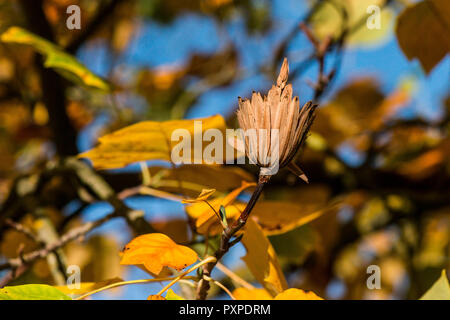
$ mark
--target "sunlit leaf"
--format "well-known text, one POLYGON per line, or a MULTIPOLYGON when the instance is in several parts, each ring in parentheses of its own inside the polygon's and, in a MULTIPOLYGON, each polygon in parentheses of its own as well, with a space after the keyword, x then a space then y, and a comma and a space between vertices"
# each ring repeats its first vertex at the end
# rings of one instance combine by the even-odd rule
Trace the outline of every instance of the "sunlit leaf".
POLYGON ((312 291, 306 291, 299 289, 295 288, 287 289, 277 295, 273 298, 265 289, 256 289, 238 288, 233 291, 233 296, 238 300, 325 300, 318 296, 312 291))
POLYGON ((236 289, 232 292, 232 293, 236 300, 271 300, 274 298, 264 289, 258 289, 260 288, 253 289, 249 289, 241 287, 236 289))
POLYGON ((77 157, 84 158, 89 158, 93 163, 94 167, 101 169, 107 169, 120 168, 132 163, 137 162, 151 160, 159 160, 172 161, 172 152, 175 147, 180 148, 186 145, 186 155, 182 150, 174 151, 181 161, 188 163, 197 163, 194 161, 211 160, 209 159, 202 159, 203 147, 208 145, 212 142, 203 142, 202 137, 203 133, 209 129, 218 129, 224 134, 226 126, 222 116, 217 115, 211 117, 192 120, 174 120, 161 122, 153 121, 145 121, 124 128, 99 138, 100 144, 95 148, 81 154, 77 157), (188 130, 183 132, 189 134, 184 141, 180 137, 177 141, 172 141, 172 134, 177 130, 188 130), (200 140, 200 145, 195 144, 195 140, 200 140), (193 152, 195 148, 198 152, 193 152))
POLYGON ((60 48, 52 43, 26 30, 19 27, 11 27, 0 36, 0 41, 8 43, 17 43, 31 46, 38 52, 46 57, 44 64, 45 67, 54 69, 69 80, 94 88, 105 91, 110 91, 110 85, 104 80, 90 71, 74 57, 66 53, 60 48))
POLYGON ((448 279, 446 274, 446 270, 442 270, 441 276, 440 277, 433 285, 420 299, 421 300, 450 300, 450 287, 448 279))
POLYGON ((241 192, 248 188, 256 186, 256 184, 243 181, 241 187, 237 188, 225 196, 208 201, 209 204, 203 202, 192 204, 185 209, 190 217, 196 220, 195 224, 198 232, 203 234, 209 231, 210 234, 216 234, 220 229, 216 228, 212 228, 213 226, 220 227, 220 223, 214 212, 209 205, 211 205, 217 213, 219 211, 222 205, 225 209, 226 213, 226 218, 231 220, 237 217, 243 209, 243 204, 232 205, 241 192))
POLYGON ((125 246, 121 259, 121 264, 130 265, 144 265, 146 269, 155 274, 159 274, 163 268, 165 266, 180 270, 194 263, 198 258, 196 252, 186 246, 178 245, 166 235, 159 233, 152 233, 139 236, 135 238, 125 246))
POLYGON ((397 38, 401 49, 409 60, 418 58, 424 70, 428 73, 450 52, 450 2, 447 0, 423 0, 408 7, 399 15, 396 30, 397 38))
POLYGON ((159 295, 152 295, 148 296, 147 300, 167 300, 167 299, 159 295))
POLYGON ((252 182, 255 177, 239 167, 231 166, 182 165, 175 168, 149 167, 152 178, 152 185, 161 190, 179 193, 181 188, 183 195, 189 196, 194 198, 205 188, 213 188, 222 193, 239 187, 242 181, 247 181, 252 182))
POLYGON ((0 300, 71 300, 71 298, 59 290, 51 286, 42 284, 29 284, 25 285, 13 286, 8 286, 0 289, 0 300))
POLYGON ((246 249, 247 254, 242 258, 257 281, 261 283, 267 291, 274 295, 275 295, 287 289, 287 283, 280 266, 275 251, 267 238, 261 229, 255 221, 251 219, 249 219, 246 224, 244 235, 242 242, 246 249))
POLYGON ((184 298, 178 295, 171 289, 170 288, 167 292, 165 299, 168 300, 185 300, 184 298))
POLYGON ((79 295, 98 289, 106 286, 112 284, 124 281, 120 278, 115 278, 107 280, 96 282, 83 282, 78 284, 74 284, 70 287, 74 287, 70 289, 68 285, 64 286, 56 286, 55 288, 62 292, 66 294, 75 295, 79 295), (79 288, 76 287, 79 286, 79 288))
POLYGON ((328 35, 337 39, 347 26, 351 31, 348 37, 348 43, 355 45, 371 45, 376 44, 387 38, 392 29, 393 13, 389 8, 385 8, 380 11, 380 23, 379 28, 368 28, 366 23, 370 16, 375 19, 374 11, 367 13, 369 6, 376 6, 381 9, 386 0, 336 0, 332 1, 324 1, 312 16, 310 20, 315 34, 321 39, 325 39, 328 35))
POLYGON ((275 297, 275 300, 324 300, 324 299, 316 295, 314 292, 301 290, 301 289, 292 288, 286 290, 279 294, 275 297))

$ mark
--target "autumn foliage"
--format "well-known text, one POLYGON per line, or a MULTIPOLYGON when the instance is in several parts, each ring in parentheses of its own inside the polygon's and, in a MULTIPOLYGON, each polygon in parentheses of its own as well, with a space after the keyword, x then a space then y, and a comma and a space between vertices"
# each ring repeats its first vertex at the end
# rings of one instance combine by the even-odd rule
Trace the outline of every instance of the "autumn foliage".
POLYGON ((95 298, 166 300, 201 299, 276 300, 379 299, 450 299, 448 276, 450 263, 450 99, 449 90, 450 0, 438 0, 184 1, 110 0, 89 1, 43 0, 0 1, 0 300, 41 299, 62 300, 95 298), (66 29, 67 3, 81 6, 81 30, 66 29), (255 138, 236 135, 238 129, 258 129, 255 138), (271 151, 279 151, 276 172, 271 171, 271 151), (274 145, 270 129, 279 130, 279 145, 274 145), (373 278, 370 270, 380 270, 382 278, 373 278), (205 154, 220 162, 205 161, 205 154), (173 161, 175 152, 183 161, 173 161))

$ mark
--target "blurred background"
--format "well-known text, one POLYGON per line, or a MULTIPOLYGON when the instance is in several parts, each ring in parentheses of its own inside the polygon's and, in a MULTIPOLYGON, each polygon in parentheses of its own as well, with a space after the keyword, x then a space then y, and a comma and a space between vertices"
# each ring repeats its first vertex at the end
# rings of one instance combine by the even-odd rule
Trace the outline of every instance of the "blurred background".
MULTIPOLYGON (((53 241, 65 231, 86 221, 93 221, 117 209, 117 203, 83 187, 70 165, 61 165, 62 161, 95 146, 99 136, 140 121, 203 117, 218 114, 224 116, 229 127, 236 127, 237 96, 250 98, 252 90, 266 92, 275 80, 283 58, 287 57, 290 64, 290 81, 302 104, 313 99, 320 104, 310 137, 298 160, 311 182, 307 185, 287 171, 280 172, 266 188, 264 198, 294 202, 313 210, 325 208, 327 212, 311 223, 283 234, 270 237, 290 286, 311 290, 327 299, 418 299, 438 277, 442 269, 449 269, 450 199, 450 58, 450 29, 444 29, 441 40, 424 38, 423 29, 433 29, 427 17, 398 24, 405 9, 426 1, 398 0, 238 0, 0 0, 0 33, 12 26, 20 26, 58 45, 96 74, 107 80, 114 89, 107 93, 87 87, 43 66, 43 59, 32 47, 0 42, 0 263, 36 249, 41 245, 13 227, 14 222, 34 229, 42 242, 53 241), (378 265, 382 269, 381 290, 369 290, 366 285, 368 265, 378 265), (81 30, 69 30, 66 25, 68 5, 81 7, 81 30), (370 29, 366 23, 370 4, 380 7, 380 29, 370 29), (329 44, 321 55, 314 41, 329 44), (415 56, 413 42, 422 48, 415 56), (328 206, 334 200, 339 206, 328 206)), ((71 242, 55 253, 54 259, 41 259, 13 274, 8 270, 0 270, 0 284, 48 283, 59 284, 64 276, 60 265, 80 265, 83 281, 98 281, 111 278, 136 279, 149 277, 139 268, 120 266, 118 252, 138 231, 124 219, 113 219, 97 228, 81 241, 71 242)), ((181 243, 189 237, 183 204, 150 196, 124 196, 120 205, 145 212, 144 220, 152 230, 164 231, 181 243)), ((133 164, 123 169, 92 172, 116 194, 142 183, 141 165, 133 164)), ((206 175, 185 169, 186 179, 227 192, 239 185, 241 177, 256 178, 257 169, 244 165, 236 176, 206 175)), ((153 284, 131 286, 96 295, 94 299, 143 299, 162 286, 153 284)), ((224 264, 249 281, 253 281, 241 258, 246 250, 239 244, 225 257, 224 264)), ((151 160, 147 164, 153 173, 172 169, 167 163, 151 160)), ((439 20, 448 27, 450 14, 443 12, 439 20)), ((448 2, 431 0, 449 10, 448 2)), ((83 160, 83 169, 92 170, 88 162, 83 160)), ((212 274, 219 279, 225 276, 219 272, 212 274)))

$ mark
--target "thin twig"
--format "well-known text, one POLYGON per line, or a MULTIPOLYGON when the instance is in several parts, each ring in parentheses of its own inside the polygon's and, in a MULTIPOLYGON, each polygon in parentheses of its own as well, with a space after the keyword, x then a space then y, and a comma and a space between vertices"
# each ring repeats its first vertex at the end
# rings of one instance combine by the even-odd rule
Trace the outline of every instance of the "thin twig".
POLYGON ((22 255, 21 257, 10 259, 7 262, 0 265, 0 270, 12 269, 16 269, 24 265, 27 265, 31 263, 40 258, 44 258, 49 254, 62 247, 69 242, 77 239, 85 235, 92 230, 113 218, 117 217, 117 213, 114 212, 96 221, 86 223, 78 227, 72 229, 66 233, 62 235, 58 241, 52 243, 41 249, 22 255))
POLYGON ((255 287, 240 277, 235 273, 219 262, 216 265, 216 267, 231 279, 235 281, 235 282, 239 284, 243 287, 250 290, 255 289, 255 287))
POLYGON ((218 281, 206 276, 203 277, 203 278, 208 281, 213 283, 219 287, 223 290, 229 295, 232 300, 236 300, 236 299, 231 292, 230 292, 228 288, 218 281))
POLYGON ((16 231, 23 234, 31 240, 39 244, 43 244, 42 243, 34 232, 25 226, 19 223, 17 223, 13 221, 10 219, 6 219, 4 224, 10 227, 16 231))
MULTIPOLYGON (((177 277, 165 277, 167 278, 162 278, 142 279, 125 281, 113 283, 112 284, 93 290, 74 299, 77 300, 82 300, 89 296, 90 296, 99 292, 126 285, 133 284, 139 284, 157 282, 170 281, 175 279, 177 277)), ((184 277, 184 279, 196 280, 196 277, 191 276, 193 277, 184 277)))
POLYGON ((157 295, 161 295, 162 294, 178 281, 191 272, 204 265, 210 263, 214 263, 218 260, 215 257, 211 256, 208 257, 195 265, 182 273, 175 278, 158 293, 157 295))

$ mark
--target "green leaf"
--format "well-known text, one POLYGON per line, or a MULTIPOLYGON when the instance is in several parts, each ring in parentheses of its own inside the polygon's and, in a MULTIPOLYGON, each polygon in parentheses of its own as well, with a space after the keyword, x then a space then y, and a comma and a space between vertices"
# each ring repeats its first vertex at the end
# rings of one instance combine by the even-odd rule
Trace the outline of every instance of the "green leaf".
POLYGON ((174 292, 172 289, 169 289, 167 292, 166 296, 166 300, 185 300, 184 298, 180 296, 175 293, 174 292))
POLYGON ((449 282, 446 275, 446 271, 444 270, 443 269, 440 277, 433 285, 420 299, 421 300, 450 300, 450 287, 449 282))
POLYGON ((224 206, 222 205, 221 204, 219 212, 220 214, 221 219, 225 227, 227 227, 228 226, 227 221, 226 211, 224 206))
POLYGON ((40 284, 27 284, 29 285, 9 286, 0 289, 0 300, 71 300, 71 298, 52 286, 40 284))
POLYGON ((13 43, 22 44, 30 46, 46 58, 44 64, 45 67, 54 69, 64 77, 73 82, 104 91, 110 91, 111 89, 110 85, 100 77, 94 74, 75 58, 65 52, 58 46, 26 30, 19 27, 11 27, 0 35, 0 41, 7 43, 13 43))

